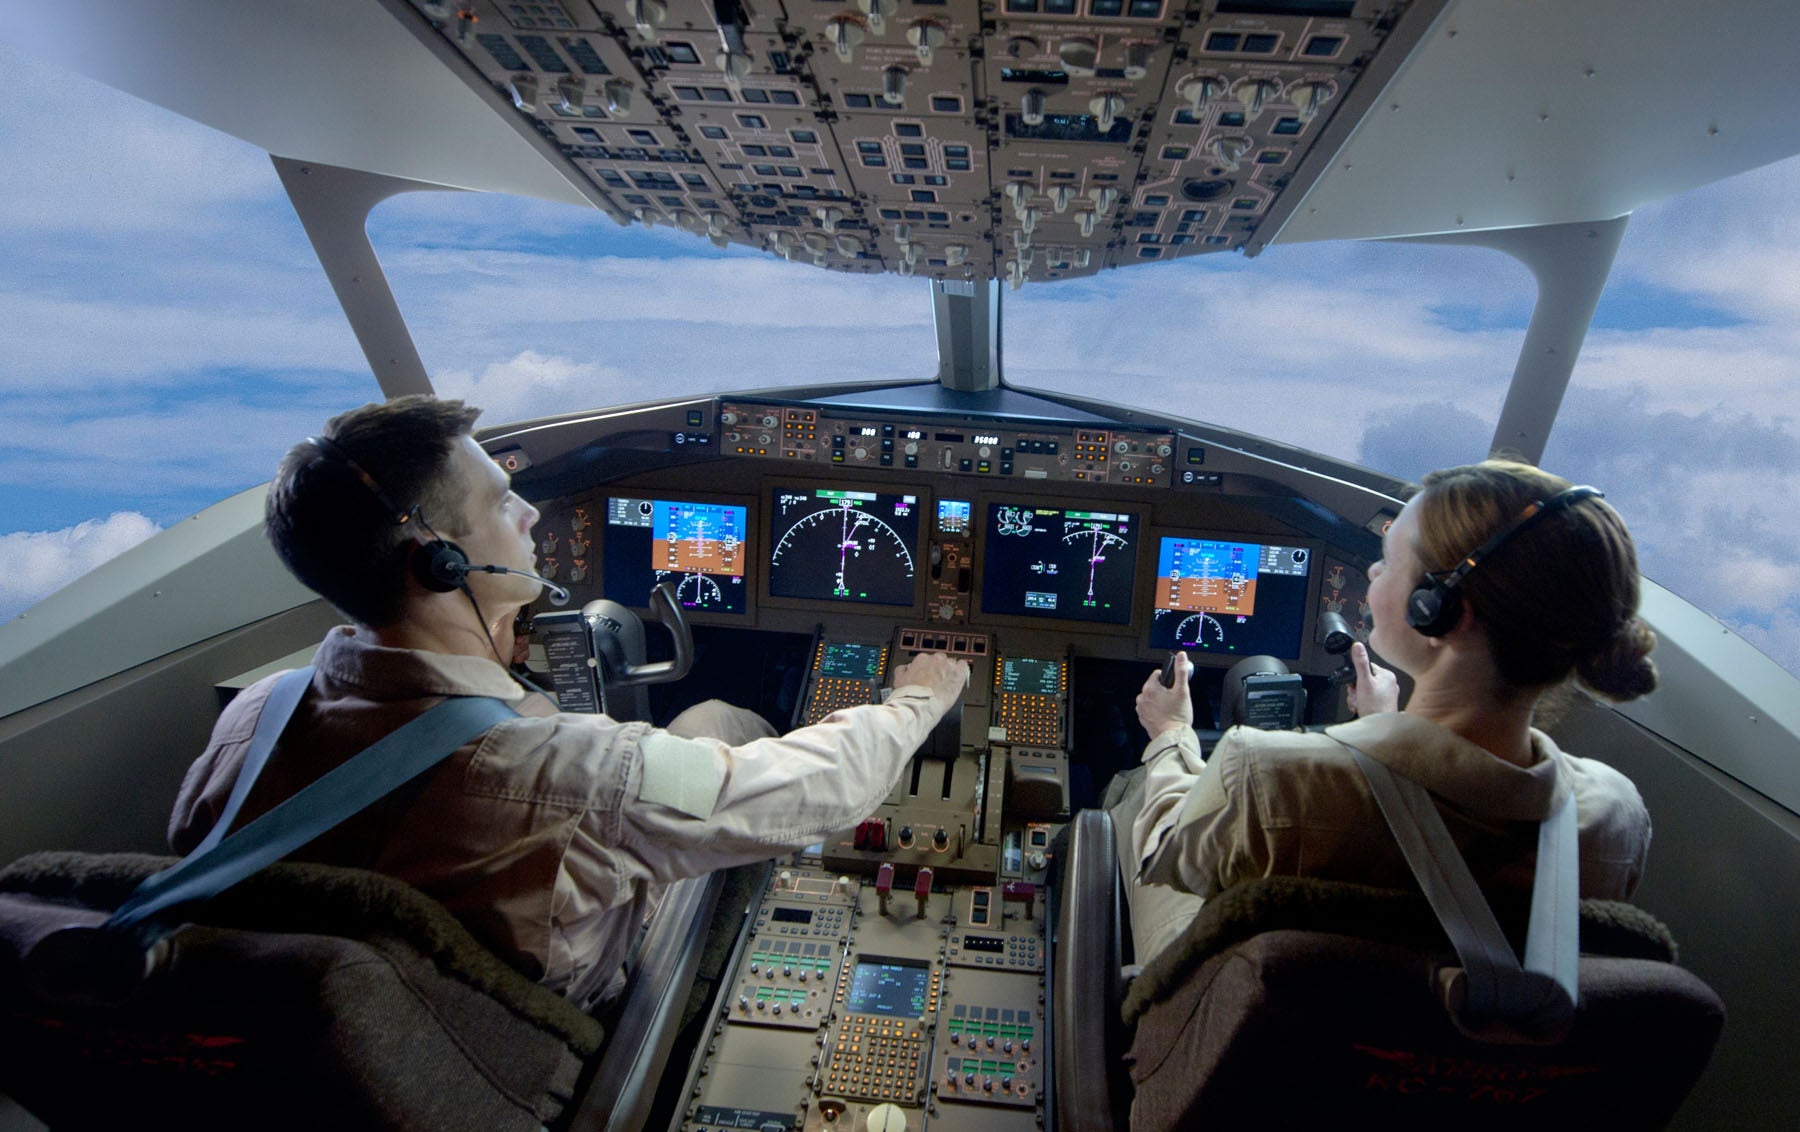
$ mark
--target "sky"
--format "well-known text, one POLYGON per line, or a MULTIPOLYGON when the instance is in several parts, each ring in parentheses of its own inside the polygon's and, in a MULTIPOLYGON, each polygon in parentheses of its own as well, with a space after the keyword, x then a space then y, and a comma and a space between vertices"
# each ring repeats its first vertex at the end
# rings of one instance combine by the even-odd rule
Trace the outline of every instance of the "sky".
MULTIPOLYGON (((267 479, 283 450, 333 413, 381 396, 266 156, 251 146, 0 45, 0 621, 14 617, 57 587, 209 504, 267 479)), ((1399 244, 1279 245, 1254 260, 1228 254, 1005 293, 1005 372, 1010 383, 1126 400, 1304 446, 1406 477, 1484 456, 1530 311, 1534 285, 1523 267, 1496 252, 1399 244)), ((527 200, 469 194, 406 194, 378 208, 369 229, 438 391, 483 405, 490 422, 718 389, 933 376, 936 340, 923 281, 833 274, 664 229, 621 229, 592 212, 527 200)), ((1633 217, 1543 462, 1574 481, 1601 485, 1634 529, 1644 573, 1712 613, 1797 675, 1800 668, 1800 217, 1800 161, 1783 162, 1641 210, 1633 217)))

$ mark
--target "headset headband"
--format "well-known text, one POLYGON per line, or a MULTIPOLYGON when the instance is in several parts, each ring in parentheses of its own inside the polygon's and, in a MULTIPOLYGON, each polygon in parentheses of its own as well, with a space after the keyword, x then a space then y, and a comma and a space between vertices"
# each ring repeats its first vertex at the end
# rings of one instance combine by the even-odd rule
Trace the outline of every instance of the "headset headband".
POLYGON ((1591 485, 1572 486, 1547 500, 1537 500, 1527 505, 1516 519, 1463 558, 1454 570, 1434 572, 1427 575, 1443 589, 1455 588, 1480 562, 1495 552, 1509 540, 1550 515, 1586 498, 1604 498, 1604 493, 1591 485))
POLYGON ((406 509, 399 507, 372 476, 332 439, 322 436, 308 437, 308 442, 326 456, 344 465, 362 482, 384 509, 394 516, 395 525, 404 525, 411 521, 417 513, 417 507, 406 509))
POLYGON ((1407 598, 1406 623, 1426 637, 1441 637, 1447 635, 1457 623, 1462 611, 1460 584, 1474 568, 1508 541, 1538 521, 1585 498, 1604 496, 1598 489, 1588 486, 1576 486, 1565 490, 1547 500, 1537 500, 1527 505, 1514 520, 1465 556, 1452 570, 1428 572, 1407 598))

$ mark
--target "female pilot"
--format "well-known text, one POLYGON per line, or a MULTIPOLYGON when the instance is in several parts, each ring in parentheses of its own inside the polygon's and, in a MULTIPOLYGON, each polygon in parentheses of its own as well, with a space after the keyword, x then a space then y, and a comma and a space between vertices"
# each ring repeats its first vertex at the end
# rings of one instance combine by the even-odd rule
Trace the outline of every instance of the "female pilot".
POLYGON ((1573 675, 1587 688, 1611 700, 1630 700, 1654 689, 1653 633, 1636 615, 1640 589, 1634 546, 1620 516, 1595 492, 1524 464, 1492 460, 1431 474, 1385 534, 1382 559, 1370 567, 1371 646, 1384 661, 1411 676, 1414 691, 1401 711, 1394 672, 1372 664, 1363 644, 1352 647, 1357 680, 1349 701, 1359 718, 1315 734, 1232 729, 1203 762, 1192 727, 1188 659, 1181 655, 1172 689, 1152 675, 1137 698, 1138 715, 1151 737, 1144 803, 1132 831, 1140 881, 1209 897, 1241 881, 1269 875, 1308 876, 1394 888, 1412 888, 1410 872, 1346 743, 1428 789, 1478 882, 1489 891, 1531 887, 1539 823, 1572 791, 1578 816, 1580 888, 1583 897, 1628 898, 1639 881, 1650 837, 1650 817, 1629 779, 1602 763, 1565 753, 1531 722, 1541 697, 1573 675))

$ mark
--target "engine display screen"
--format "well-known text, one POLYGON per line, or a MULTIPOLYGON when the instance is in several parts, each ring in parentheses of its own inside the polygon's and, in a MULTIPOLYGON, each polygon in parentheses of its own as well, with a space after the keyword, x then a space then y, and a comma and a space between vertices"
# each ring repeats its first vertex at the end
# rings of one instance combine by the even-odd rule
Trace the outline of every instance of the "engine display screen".
POLYGON ((1079 510, 996 502, 988 505, 985 535, 985 570, 982 587, 983 613, 1122 624, 1130 621, 1138 535, 1138 517, 1135 513, 1079 510))
POLYGON ((852 973, 846 1004, 847 1012, 899 1018, 920 1018, 926 1010, 931 969, 923 963, 900 959, 863 959, 857 963, 852 973))
POLYGON ((1311 554, 1308 548, 1232 541, 1198 536, 1160 538, 1150 646, 1155 649, 1186 649, 1232 655, 1267 655, 1294 660, 1299 654, 1305 622, 1311 554))
POLYGON ((920 529, 920 499, 917 495, 817 487, 778 486, 772 489, 771 508, 770 595, 776 597, 912 606, 916 599, 915 566, 920 529))
POLYGON ((664 581, 673 582, 682 608, 699 612, 744 614, 747 607, 745 579, 747 507, 737 505, 644 498, 617 497, 608 499, 603 581, 605 596, 626 606, 645 608, 651 588, 664 581))

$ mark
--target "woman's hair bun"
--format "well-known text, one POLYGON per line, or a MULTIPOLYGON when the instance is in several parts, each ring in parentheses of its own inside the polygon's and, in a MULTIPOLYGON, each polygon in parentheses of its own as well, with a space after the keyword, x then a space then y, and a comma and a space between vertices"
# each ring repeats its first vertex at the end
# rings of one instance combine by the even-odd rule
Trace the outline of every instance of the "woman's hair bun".
POLYGON ((1577 662, 1576 674, 1584 685, 1612 701, 1626 701, 1646 695, 1656 689, 1658 676, 1656 666, 1649 656, 1655 644, 1655 634, 1642 619, 1633 616, 1615 632, 1609 642, 1577 662))

